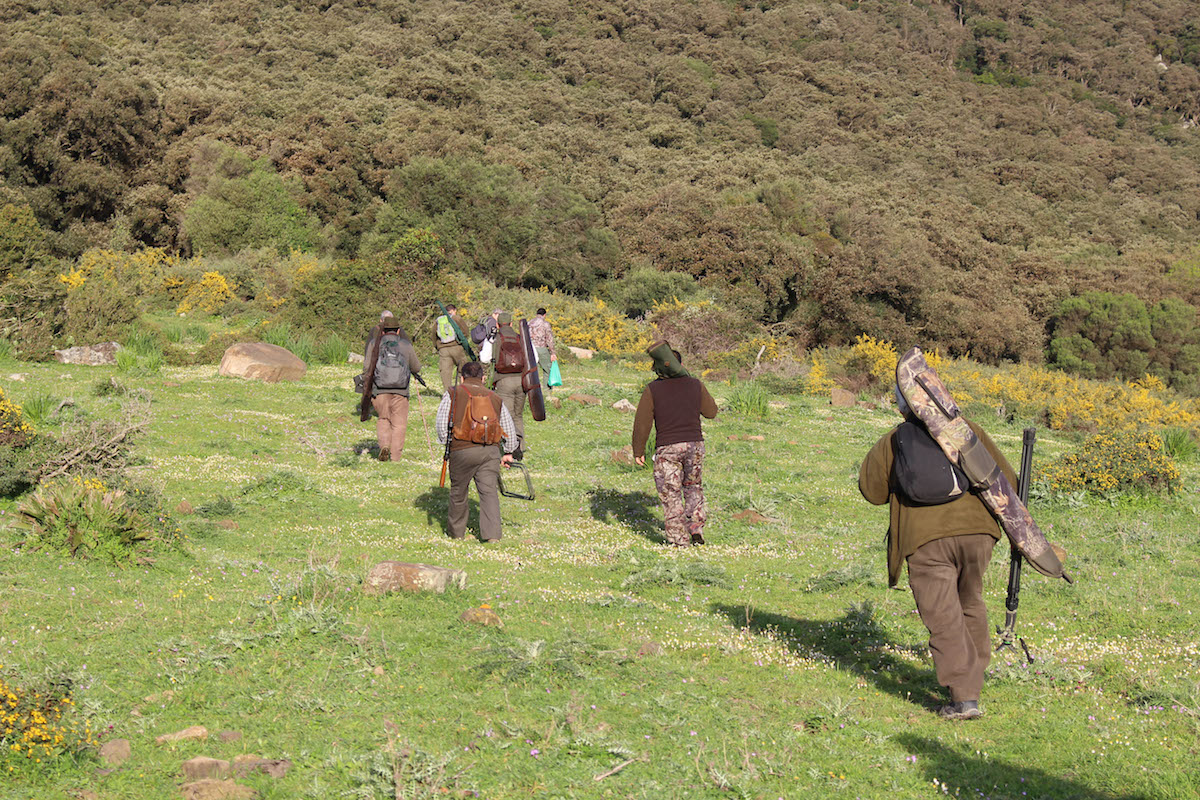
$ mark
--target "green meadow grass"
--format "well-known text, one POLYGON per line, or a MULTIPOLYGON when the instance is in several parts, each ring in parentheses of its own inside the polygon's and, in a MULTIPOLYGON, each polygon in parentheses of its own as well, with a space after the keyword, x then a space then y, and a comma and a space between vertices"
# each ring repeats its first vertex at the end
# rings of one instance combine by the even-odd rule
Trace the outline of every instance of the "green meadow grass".
MULTIPOLYGON (((244 751, 294 762, 286 778, 244 778, 265 798, 477 796, 487 798, 775 798, 782 797, 1195 798, 1200 727, 1200 552, 1195 462, 1184 464, 1185 488, 1174 497, 1037 502, 1033 511, 1052 539, 1067 549, 1074 587, 1025 571, 1017 629, 1037 661, 1010 650, 996 654, 984 692, 985 718, 971 723, 943 723, 932 712, 940 696, 910 593, 885 585, 886 510, 865 504, 855 487, 858 461, 896 419, 885 410, 839 409, 801 395, 776 395, 764 416, 741 417, 725 410, 706 426, 707 546, 684 551, 666 549, 650 470, 617 465, 609 454, 628 443, 632 417, 609 407, 621 397, 635 402, 648 375, 614 364, 572 365, 545 423, 526 422, 537 500, 503 500, 504 540, 493 548, 444 536, 446 490, 436 487, 441 454, 425 435, 439 398, 430 391, 414 403, 405 452, 385 465, 358 453, 373 443, 375 426, 358 422, 349 366, 315 366, 301 382, 270 385, 217 377, 213 365, 119 375, 122 384, 152 392, 154 418, 132 475, 197 510, 176 520, 186 536, 180 549, 161 552, 152 566, 121 568, 14 550, 15 534, 0 531, 0 664, 28 675, 55 668, 74 675, 80 709, 107 738, 129 738, 134 756, 110 772, 93 761, 59 763, 0 782, 4 798, 69 798, 86 789, 103 798, 179 797, 180 763, 198 754, 228 759, 244 751), (370 597, 359 590, 366 569, 386 559, 464 568, 470 577, 463 591, 370 597), (468 626, 458 615, 484 603, 500 614, 503 629, 468 626), (207 726, 211 739, 158 746, 154 737, 193 725, 207 726), (575 390, 601 397, 603 404, 586 408, 565 398, 575 390), (241 731, 241 741, 219 742, 223 730, 241 731), (732 519, 749 508, 766 521, 732 519)), ((97 417, 116 415, 121 397, 91 392, 114 369, 28 364, 29 379, 4 388, 18 401, 52 392, 97 417)), ((984 586, 993 625, 1003 623, 1008 552, 1000 545, 984 586)), ((980 418, 1013 463, 1019 458, 1020 428, 980 418)), ((1042 431, 1034 467, 1072 444, 1042 431)), ((737 387, 714 383, 711 393, 725 404, 737 387)))

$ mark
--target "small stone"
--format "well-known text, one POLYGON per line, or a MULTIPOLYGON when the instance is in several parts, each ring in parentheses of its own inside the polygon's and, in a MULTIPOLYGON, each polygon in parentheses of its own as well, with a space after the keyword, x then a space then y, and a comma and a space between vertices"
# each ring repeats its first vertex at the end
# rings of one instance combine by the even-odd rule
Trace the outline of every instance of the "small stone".
POLYGON ((363 587, 364 593, 377 595, 399 590, 412 591, 431 591, 442 593, 450 586, 455 586, 460 589, 466 588, 466 572, 462 570, 421 564, 386 561, 372 567, 364 580, 363 587))
POLYGON ((117 342, 106 342, 98 344, 73 347, 54 351, 55 358, 61 363, 93 366, 104 365, 112 365, 116 363, 116 352, 122 348, 117 342))
POLYGON ((657 656, 661 654, 662 648, 660 644, 650 640, 645 640, 638 649, 637 656, 640 657, 657 656))
POLYGON ((732 441, 736 441, 741 440, 741 436, 736 434, 732 434, 727 436, 727 439, 732 441))
POLYGON ((759 524, 769 522, 769 518, 751 509, 747 509, 737 514, 732 514, 732 519, 743 521, 753 524, 759 524))
POLYGON ((836 387, 831 390, 830 401, 833 406, 838 407, 852 407, 856 402, 856 395, 844 389, 836 387))
POLYGON ((360 364, 364 363, 364 355, 352 352, 349 352, 348 355, 347 363, 356 364, 360 364))
POLYGON ((235 530, 239 529, 239 525, 234 520, 226 519, 215 522, 217 526, 227 530, 235 530))
POLYGON ((609 459, 614 463, 630 466, 635 464, 634 459, 633 450, 631 445, 626 445, 619 449, 612 452, 609 459))
POLYGON ((568 400, 573 400, 585 406, 599 405, 601 402, 600 398, 591 395, 576 393, 568 396, 568 400))
POLYGON ((460 615, 460 620, 469 623, 492 627, 503 627, 503 622, 493 609, 487 608, 477 607, 468 609, 460 615))
POLYGON ((190 515, 194 513, 194 508, 188 501, 184 500, 179 503, 176 509, 176 513, 182 516, 190 515))
POLYGON ((252 788, 238 784, 231 780, 221 780, 205 779, 200 781, 184 784, 181 789, 184 800, 253 800, 258 797, 257 792, 252 788))
POLYGON ((373 670, 373 674, 380 677, 384 676, 386 673, 385 669, 381 666, 376 666, 373 670))
POLYGON ((156 743, 160 744, 188 740, 202 740, 208 738, 208 730, 203 726, 197 726, 189 727, 180 731, 156 737, 156 743))
POLYGON ((612 405, 613 409, 625 412, 636 412, 636 406, 627 399, 623 398, 612 405))
POLYGON ((9 375, 8 379, 13 381, 22 382, 26 381, 30 377, 30 373, 15 373, 9 375))
POLYGON ((568 346, 568 350, 579 359, 585 360, 592 359, 594 355, 594 351, 590 349, 572 346, 568 346))
POLYGON ((131 745, 128 739, 113 739, 104 743, 99 750, 99 757, 101 762, 109 766, 118 766, 123 763, 131 757, 131 745))
POLYGON ((245 777, 253 773, 261 773, 273 778, 284 778, 292 766, 292 762, 284 759, 268 759, 246 753, 235 758, 233 762, 233 768, 238 777, 245 777))
POLYGON ((548 402, 556 409, 562 409, 562 403, 561 398, 555 397, 551 397, 548 402))
POLYGON ((229 762, 204 756, 197 756, 182 763, 182 772, 185 778, 191 781, 196 781, 204 779, 222 779, 228 777, 231 773, 231 766, 229 762))
POLYGON ((765 436, 761 435, 749 435, 744 438, 750 441, 754 441, 761 442, 765 441, 765 436))
POLYGON ((223 743, 238 741, 242 739, 243 735, 240 731, 230 730, 219 732, 218 737, 219 741, 223 743))

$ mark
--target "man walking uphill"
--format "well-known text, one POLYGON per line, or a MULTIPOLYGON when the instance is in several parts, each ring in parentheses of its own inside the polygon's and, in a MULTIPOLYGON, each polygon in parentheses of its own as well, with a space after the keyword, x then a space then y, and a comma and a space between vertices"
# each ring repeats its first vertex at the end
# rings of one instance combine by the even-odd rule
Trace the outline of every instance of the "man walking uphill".
POLYGON ((523 414, 526 400, 522 377, 527 368, 526 350, 520 334, 512 327, 512 313, 502 312, 497 315, 498 324, 493 342, 494 374, 493 389, 499 396, 512 417, 517 438, 514 450, 514 458, 521 461, 524 451, 524 427, 523 414))
MULTIPOLYGON (((951 702, 938 711, 945 719, 972 719, 983 715, 978 703, 991 652, 986 606, 982 596, 982 578, 1001 532, 998 524, 980 498, 969 490, 966 476, 948 460, 897 389, 897 399, 906 421, 881 438, 868 453, 860 468, 859 487, 865 499, 876 505, 889 503, 888 557, 889 585, 896 586, 904 560, 908 565, 909 583, 921 618, 930 634, 929 645, 939 683, 948 688, 951 702)), ((986 433, 970 420, 966 421, 1011 483, 1017 484, 1015 473, 986 433)))
POLYGON ((535 349, 538 360, 538 365, 542 373, 542 382, 546 389, 550 390, 547 380, 552 362, 557 360, 554 344, 554 337, 552 329, 545 316, 547 312, 545 308, 538 308, 534 319, 529 322, 529 331, 531 343, 535 349))
POLYGON ((656 487, 664 509, 666 538, 669 544, 681 547, 704 543, 703 530, 706 519, 706 509, 702 484, 704 445, 700 417, 714 419, 718 410, 715 402, 701 381, 688 375, 681 365, 679 353, 670 349, 665 342, 649 348, 655 359, 653 369, 660 376, 646 387, 639 402, 635 417, 632 442, 635 463, 640 466, 645 462, 645 449, 652 426, 655 432, 654 473, 656 487))
POLYGON ((479 495, 480 517, 480 538, 485 543, 498 541, 501 537, 501 523, 499 503, 499 469, 510 464, 517 440, 512 418, 498 396, 483 386, 483 365, 478 362, 469 362, 461 368, 462 382, 444 395, 437 411, 436 422, 439 441, 445 443, 450 436, 449 467, 451 482, 448 517, 449 536, 456 539, 464 538, 468 514, 468 493, 470 484, 473 479, 479 495), (502 440, 504 452, 502 456, 500 447, 502 440))
POLYGON ((390 461, 401 453, 404 447, 409 409, 410 385, 412 377, 420 374, 420 363, 411 342, 391 312, 383 311, 379 324, 371 333, 364 351, 364 394, 360 417, 365 423, 372 407, 377 414, 377 435, 380 461, 390 461))
POLYGON ((456 306, 452 304, 446 304, 446 313, 436 318, 434 334, 435 347, 438 357, 439 374, 445 391, 450 391, 454 382, 455 369, 460 368, 471 360, 464 348, 458 341, 454 328, 456 323, 460 331, 465 330, 463 320, 458 316, 456 306))

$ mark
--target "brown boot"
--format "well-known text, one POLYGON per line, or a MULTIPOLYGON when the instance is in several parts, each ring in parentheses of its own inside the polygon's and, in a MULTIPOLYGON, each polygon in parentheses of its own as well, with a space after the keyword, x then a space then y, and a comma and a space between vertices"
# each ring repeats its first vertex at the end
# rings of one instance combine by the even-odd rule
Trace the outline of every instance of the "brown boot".
POLYGON ((386 448, 382 448, 379 453, 378 460, 382 462, 387 462, 391 461, 391 456, 390 449, 386 448))

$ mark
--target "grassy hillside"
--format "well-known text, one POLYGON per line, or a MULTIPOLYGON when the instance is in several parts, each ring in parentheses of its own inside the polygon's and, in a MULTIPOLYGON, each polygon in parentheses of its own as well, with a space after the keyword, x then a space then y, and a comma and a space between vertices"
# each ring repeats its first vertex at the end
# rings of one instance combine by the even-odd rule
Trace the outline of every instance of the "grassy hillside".
MULTIPOLYGON (((0 554, 0 674, 72 676, 79 710, 104 737, 130 739, 133 758, 109 773, 90 761, 26 768, 0 790, 5 798, 177 797, 181 762, 198 754, 228 759, 244 751, 294 762, 286 777, 244 779, 266 798, 475 796, 484 797, 886 797, 1195 798, 1200 652, 1194 610, 1200 586, 1195 462, 1184 464, 1184 489, 1174 496, 1040 501, 1034 515, 1067 552, 1075 586, 1026 576, 1017 627, 1037 661, 1007 650, 995 657, 985 689, 985 718, 963 726, 939 722, 930 711, 938 690, 909 592, 885 588, 884 511, 862 502, 854 485, 859 458, 896 419, 887 409, 839 409, 797 394, 775 396, 765 419, 731 412, 732 385, 710 386, 724 410, 707 428, 708 546, 682 552, 664 548, 651 472, 613 463, 610 453, 628 442, 631 417, 608 407, 621 397, 636 400, 646 374, 609 364, 568 368, 565 390, 592 393, 604 402, 587 408, 567 399, 544 423, 528 423, 536 501, 504 500, 504 541, 494 548, 444 537, 445 499, 420 415, 432 416, 436 395, 419 398, 401 459, 385 465, 354 454, 374 433, 356 419, 349 366, 313 368, 299 383, 266 385, 216 377, 213 367, 166 368, 158 378, 84 367, 9 363, 29 376, 4 387, 18 403, 49 394, 95 419, 117 415, 119 398, 95 396, 92 386, 109 378, 153 394, 153 423, 138 447, 134 477, 161 490, 170 509, 187 500, 196 513, 173 515, 187 539, 149 566, 119 568, 16 549, 11 531, 0 554), (368 567, 387 558, 465 568, 468 588, 439 595, 364 596, 359 584, 368 567), (202 724, 214 734, 206 741, 156 745, 155 736, 202 724), (503 629, 468 626, 458 615, 485 603, 500 616, 503 629), (243 733, 240 741, 218 741, 225 729, 243 733)), ((994 624, 1002 621, 1008 552, 998 547, 984 590, 994 624)), ((1012 462, 1019 456, 1020 428, 980 418, 1012 462)), ((1040 471, 1073 443, 1042 431, 1033 468, 1040 471)))
POLYGON ((747 318, 778 325, 807 343, 843 342, 863 331, 899 342, 916 338, 989 360, 1041 358, 1048 321, 1062 298, 1090 289, 1130 291, 1147 300, 1200 298, 1196 269, 1200 18, 1187 2, 832 2, 563 3, 555 2, 137 3, 33 2, 0 9, 0 199, 32 208, 60 255, 73 257, 89 246, 158 246, 213 255, 266 246, 358 255, 385 252, 411 227, 431 227, 442 239, 454 264, 506 284, 604 293, 613 281, 641 268, 684 274, 747 318))

